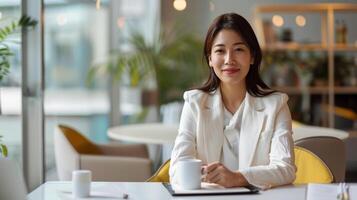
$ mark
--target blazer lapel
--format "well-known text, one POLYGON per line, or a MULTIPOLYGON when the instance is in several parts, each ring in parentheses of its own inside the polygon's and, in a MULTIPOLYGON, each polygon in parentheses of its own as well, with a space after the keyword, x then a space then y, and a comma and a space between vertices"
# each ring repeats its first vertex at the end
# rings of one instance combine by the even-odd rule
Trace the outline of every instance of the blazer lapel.
POLYGON ((223 142, 223 136, 222 138, 223 130, 223 106, 220 92, 219 87, 215 92, 210 94, 207 99, 204 105, 203 113, 204 123, 204 129, 205 129, 203 133, 204 143, 206 146, 205 150, 206 148, 207 162, 210 163, 215 161, 219 161, 221 153, 223 142))
POLYGON ((263 126, 265 122, 265 116, 263 112, 261 112, 264 108, 264 106, 259 98, 253 97, 248 94, 247 92, 245 106, 243 111, 242 122, 240 133, 239 148, 239 169, 243 169, 250 166, 253 160, 259 137, 263 126))

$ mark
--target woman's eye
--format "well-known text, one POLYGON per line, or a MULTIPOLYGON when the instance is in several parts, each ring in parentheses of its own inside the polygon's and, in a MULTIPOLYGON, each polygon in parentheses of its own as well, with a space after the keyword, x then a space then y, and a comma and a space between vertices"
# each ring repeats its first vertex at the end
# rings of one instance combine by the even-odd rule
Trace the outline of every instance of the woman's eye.
POLYGON ((217 49, 216 51, 215 49, 215 53, 221 53, 225 52, 221 49, 217 49))
POLYGON ((242 48, 236 48, 236 51, 244 51, 244 49, 242 48))

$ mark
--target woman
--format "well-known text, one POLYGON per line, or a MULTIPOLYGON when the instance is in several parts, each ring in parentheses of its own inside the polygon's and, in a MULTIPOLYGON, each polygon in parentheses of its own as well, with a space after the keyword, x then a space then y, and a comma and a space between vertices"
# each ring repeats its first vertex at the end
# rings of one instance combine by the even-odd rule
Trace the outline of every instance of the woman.
POLYGON ((292 183, 295 178, 295 171, 291 121, 291 117, 287 102, 287 95, 273 91, 263 82, 259 75, 259 69, 262 57, 262 53, 253 30, 247 21, 240 15, 233 13, 228 13, 220 16, 215 19, 209 28, 205 39, 204 52, 205 59, 210 69, 210 74, 206 83, 202 87, 184 93, 185 102, 180 122, 179 131, 171 157, 170 174, 171 183, 177 183, 176 166, 178 161, 183 159, 196 158, 203 161, 205 174, 203 181, 220 184, 225 187, 232 187, 252 185, 265 189, 280 185, 292 183))

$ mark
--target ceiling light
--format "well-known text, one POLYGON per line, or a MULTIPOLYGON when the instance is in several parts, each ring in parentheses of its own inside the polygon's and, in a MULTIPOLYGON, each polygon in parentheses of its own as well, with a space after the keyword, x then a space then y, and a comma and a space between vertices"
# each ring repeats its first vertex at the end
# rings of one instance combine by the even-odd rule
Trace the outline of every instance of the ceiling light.
POLYGON ((183 11, 185 9, 187 5, 186 0, 174 0, 173 5, 175 9, 179 11, 183 11))
POLYGON ((300 15, 298 15, 297 17, 296 15, 295 21, 298 26, 302 27, 306 25, 306 18, 304 16, 300 15))
POLYGON ((284 20, 282 16, 278 15, 274 15, 272 18, 272 22, 275 26, 279 27, 283 26, 284 22, 284 20))

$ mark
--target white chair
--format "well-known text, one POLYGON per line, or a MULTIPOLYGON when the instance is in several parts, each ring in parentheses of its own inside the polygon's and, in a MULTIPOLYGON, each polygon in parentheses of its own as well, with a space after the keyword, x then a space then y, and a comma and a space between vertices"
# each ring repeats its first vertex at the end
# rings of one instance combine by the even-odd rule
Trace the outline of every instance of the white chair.
POLYGON ((151 176, 151 161, 148 157, 148 153, 145 145, 136 144, 101 145, 92 143, 77 131, 69 127, 61 125, 58 125, 55 129, 54 141, 56 166, 59 178, 62 181, 66 181, 71 180, 72 171, 80 169, 92 170, 92 181, 144 181, 151 176))
POLYGON ((17 166, 15 162, 7 158, 0 158, 0 199, 3 200, 25 200, 26 198, 27 192, 22 174, 19 167, 17 166))

